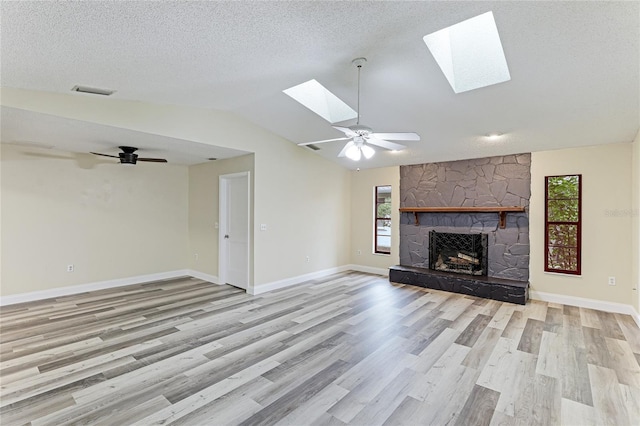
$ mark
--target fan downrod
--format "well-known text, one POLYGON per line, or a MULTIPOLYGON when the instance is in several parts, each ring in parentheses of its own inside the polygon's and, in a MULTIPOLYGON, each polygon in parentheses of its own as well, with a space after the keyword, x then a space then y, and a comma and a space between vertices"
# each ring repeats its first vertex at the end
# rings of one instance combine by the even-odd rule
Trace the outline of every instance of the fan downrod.
POLYGON ((358 75, 358 80, 357 103, 357 118, 356 125, 359 125, 360 119, 360 73, 362 66, 367 62, 366 58, 362 57, 360 57, 355 59, 351 62, 357 67, 358 75))

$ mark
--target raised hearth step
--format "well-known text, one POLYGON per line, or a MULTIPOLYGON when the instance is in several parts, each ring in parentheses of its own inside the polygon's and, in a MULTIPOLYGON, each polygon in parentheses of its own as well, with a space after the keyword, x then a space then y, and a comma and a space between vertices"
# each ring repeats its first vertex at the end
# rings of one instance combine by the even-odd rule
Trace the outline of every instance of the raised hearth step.
POLYGON ((398 265, 390 268, 389 275, 389 281, 398 283, 414 285, 427 288, 464 294, 501 301, 525 305, 528 299, 529 283, 525 282, 481 276, 475 276, 436 271, 430 269, 398 265))

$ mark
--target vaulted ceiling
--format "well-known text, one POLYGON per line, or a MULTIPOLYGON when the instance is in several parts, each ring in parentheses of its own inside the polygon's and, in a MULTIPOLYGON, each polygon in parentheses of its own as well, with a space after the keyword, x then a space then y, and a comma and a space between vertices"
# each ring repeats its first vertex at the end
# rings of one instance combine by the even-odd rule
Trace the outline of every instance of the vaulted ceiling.
MULTIPOLYGON (((2 68, 0 83, 4 87, 67 93, 77 84, 117 90, 112 98, 219 109, 232 112, 295 143, 341 137, 331 124, 286 96, 283 90, 314 78, 355 109, 357 105, 357 74, 351 62, 356 57, 368 58, 361 80, 361 122, 380 132, 417 132, 422 141, 405 143, 409 149, 395 153, 379 150, 371 160, 356 162, 336 157, 345 141, 323 143, 317 153, 350 168, 387 166, 631 141, 640 127, 640 2, 347 2, 17 2, 1 2, 2 68), (512 80, 456 95, 422 40, 422 36, 489 11, 493 12, 512 80), (504 135, 493 142, 485 135, 496 132, 504 135)), ((146 134, 2 107, 2 143, 29 141, 77 152, 111 148, 123 144, 141 147, 185 165, 243 153, 193 143, 149 138, 146 134)))

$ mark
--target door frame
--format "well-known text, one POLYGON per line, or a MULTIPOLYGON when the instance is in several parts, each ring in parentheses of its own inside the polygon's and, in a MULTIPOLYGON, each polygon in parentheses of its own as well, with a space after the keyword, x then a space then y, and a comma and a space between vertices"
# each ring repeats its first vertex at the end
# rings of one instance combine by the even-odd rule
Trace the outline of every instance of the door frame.
POLYGON ((219 175, 219 230, 218 237, 219 241, 218 276, 220 284, 226 284, 228 276, 226 262, 229 255, 224 237, 226 231, 228 227, 227 206, 227 201, 229 181, 235 179, 246 177, 247 188, 247 254, 246 286, 245 291, 249 290, 251 286, 250 278, 251 260, 250 254, 251 240, 251 191, 250 172, 241 172, 219 175))

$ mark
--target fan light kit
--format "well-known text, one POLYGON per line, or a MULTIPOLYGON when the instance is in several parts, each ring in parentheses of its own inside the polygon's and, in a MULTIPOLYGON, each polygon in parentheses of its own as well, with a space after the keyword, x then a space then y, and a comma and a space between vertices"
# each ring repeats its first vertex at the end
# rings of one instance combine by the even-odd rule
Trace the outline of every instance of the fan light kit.
POLYGON ((373 145, 393 151, 399 151, 405 149, 405 146, 386 139, 406 141, 420 141, 420 136, 415 133, 374 133, 371 128, 360 124, 360 75, 362 66, 367 62, 366 58, 356 58, 351 62, 357 67, 358 73, 357 118, 356 124, 348 127, 332 126, 334 128, 344 133, 346 137, 311 142, 299 143, 298 146, 306 146, 334 141, 349 140, 337 157, 346 157, 354 161, 359 161, 363 156, 368 160, 375 154, 375 150, 370 146, 373 145))
POLYGON ((364 144, 364 138, 360 137, 355 137, 353 141, 353 145, 346 149, 345 156, 354 161, 360 161, 362 154, 366 159, 370 159, 375 153, 375 150, 369 146, 364 144))

